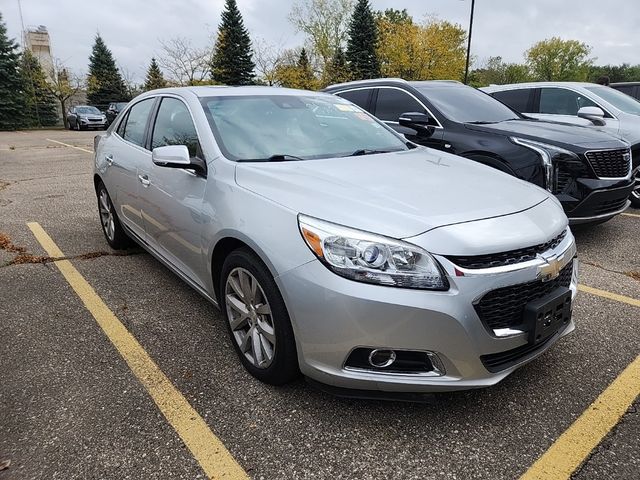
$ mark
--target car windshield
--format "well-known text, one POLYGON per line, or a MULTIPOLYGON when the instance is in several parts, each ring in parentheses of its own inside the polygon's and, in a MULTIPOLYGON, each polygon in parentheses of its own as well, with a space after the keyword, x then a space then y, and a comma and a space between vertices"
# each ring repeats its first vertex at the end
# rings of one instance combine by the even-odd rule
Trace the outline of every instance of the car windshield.
POLYGON ((225 156, 233 160, 248 161, 287 160, 305 160, 404 150, 408 148, 405 142, 395 133, 358 107, 339 97, 330 96, 262 95, 208 97, 201 100, 215 137, 225 156))
POLYGON ((100 115, 101 113, 96 107, 88 106, 84 106, 80 107, 76 107, 76 109, 77 113, 84 114, 96 114, 100 115))
POLYGON ((495 123, 520 118, 518 114, 491 96, 474 88, 458 84, 450 84, 422 86, 415 84, 416 88, 446 117, 450 120, 462 123, 495 123))
POLYGON ((626 113, 637 115, 640 115, 640 102, 634 98, 626 94, 612 88, 605 86, 590 86, 584 88, 596 95, 620 110, 626 113))

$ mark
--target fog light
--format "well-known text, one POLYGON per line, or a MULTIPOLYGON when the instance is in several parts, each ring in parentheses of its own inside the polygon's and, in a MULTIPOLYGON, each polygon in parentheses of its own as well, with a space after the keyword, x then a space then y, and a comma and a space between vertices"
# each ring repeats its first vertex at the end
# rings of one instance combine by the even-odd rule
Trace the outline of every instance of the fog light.
POLYGON ((393 350, 377 349, 373 349, 369 355, 368 360, 370 365, 376 368, 383 368, 391 366, 395 362, 396 358, 396 354, 393 350))

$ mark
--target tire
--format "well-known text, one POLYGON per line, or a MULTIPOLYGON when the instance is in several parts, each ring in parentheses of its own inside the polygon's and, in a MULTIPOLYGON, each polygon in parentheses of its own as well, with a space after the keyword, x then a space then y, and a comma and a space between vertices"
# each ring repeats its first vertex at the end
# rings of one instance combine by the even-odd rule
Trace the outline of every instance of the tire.
POLYGON ((254 253, 247 249, 239 249, 230 253, 225 260, 222 268, 220 282, 220 305, 224 315, 233 346, 244 367, 252 376, 265 383, 273 385, 282 385, 295 379, 299 373, 294 335, 289 316, 283 299, 271 274, 265 265, 254 253))
POLYGON ((96 189, 98 205, 98 211, 102 229, 105 238, 110 247, 116 250, 122 250, 131 246, 132 242, 124 230, 120 222, 112 202, 104 184, 100 182, 96 189))
POLYGON ((631 201, 631 205, 635 208, 640 208, 640 165, 633 172, 632 176, 635 180, 635 184, 634 189, 630 195, 629 200, 631 201))

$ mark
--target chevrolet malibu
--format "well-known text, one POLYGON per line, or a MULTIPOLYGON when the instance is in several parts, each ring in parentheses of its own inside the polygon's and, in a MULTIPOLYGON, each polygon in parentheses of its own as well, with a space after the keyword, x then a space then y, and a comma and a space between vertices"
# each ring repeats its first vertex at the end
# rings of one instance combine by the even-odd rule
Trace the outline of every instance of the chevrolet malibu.
POLYGON ((284 384, 301 373, 322 385, 350 391, 420 392, 465 389, 492 385, 540 354, 575 327, 570 315, 578 281, 575 241, 559 202, 543 189, 486 166, 449 154, 414 145, 353 103, 328 94, 265 87, 192 87, 149 91, 130 103, 105 134, 96 137, 94 181, 102 230, 111 248, 126 248, 133 239, 223 312, 233 345, 243 366, 257 379, 272 384, 284 384))

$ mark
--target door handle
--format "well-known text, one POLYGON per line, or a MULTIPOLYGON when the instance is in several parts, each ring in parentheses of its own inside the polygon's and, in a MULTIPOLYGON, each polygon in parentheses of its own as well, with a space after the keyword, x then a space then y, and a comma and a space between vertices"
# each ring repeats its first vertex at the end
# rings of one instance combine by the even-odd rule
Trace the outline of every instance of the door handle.
POLYGON ((138 175, 138 178, 144 187, 148 187, 150 184, 151 183, 146 174, 144 175, 138 175))
POLYGON ((106 154, 104 158, 109 165, 113 165, 114 160, 113 159, 113 155, 111 154, 106 154))

